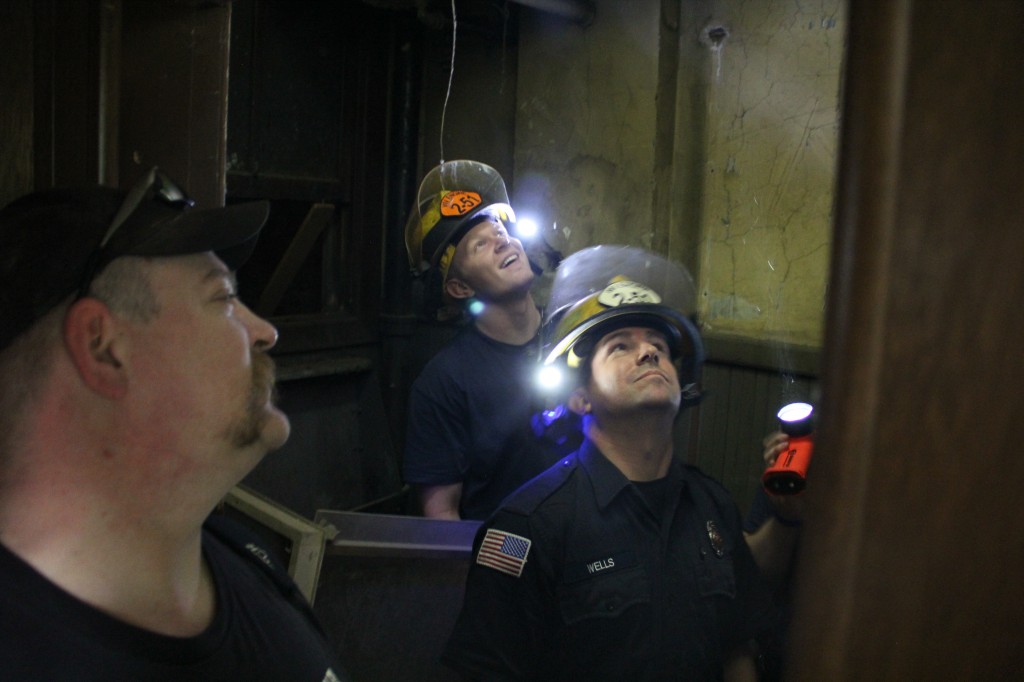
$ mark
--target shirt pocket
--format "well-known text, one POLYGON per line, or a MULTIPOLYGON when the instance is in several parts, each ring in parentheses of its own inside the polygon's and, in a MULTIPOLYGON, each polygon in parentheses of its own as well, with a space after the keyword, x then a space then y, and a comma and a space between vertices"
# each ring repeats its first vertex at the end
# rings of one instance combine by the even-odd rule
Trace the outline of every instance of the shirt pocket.
POLYGON ((698 589, 701 597, 725 597, 731 599, 736 598, 736 578, 731 553, 726 553, 721 557, 711 554, 706 555, 700 563, 698 571, 698 589))
POLYGON ((559 607, 565 625, 574 625, 590 619, 615 618, 631 606, 650 603, 650 582, 646 572, 642 567, 634 567, 626 570, 592 578, 579 582, 562 586, 559 593, 559 607))

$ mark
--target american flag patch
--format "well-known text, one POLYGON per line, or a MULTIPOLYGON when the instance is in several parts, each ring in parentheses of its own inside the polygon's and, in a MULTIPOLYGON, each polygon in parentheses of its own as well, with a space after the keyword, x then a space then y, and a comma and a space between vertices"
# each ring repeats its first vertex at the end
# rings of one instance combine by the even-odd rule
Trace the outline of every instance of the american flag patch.
POLYGON ((477 556, 476 562, 481 565, 486 566, 515 577, 520 577, 531 545, 531 540, 514 534, 492 528, 487 530, 477 556))

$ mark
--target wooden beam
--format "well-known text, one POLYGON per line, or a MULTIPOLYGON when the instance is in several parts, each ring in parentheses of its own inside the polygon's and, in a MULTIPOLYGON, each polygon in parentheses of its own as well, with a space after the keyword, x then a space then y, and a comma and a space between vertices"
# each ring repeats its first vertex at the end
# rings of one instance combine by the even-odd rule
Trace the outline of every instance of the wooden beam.
POLYGON ((275 270, 269 279, 260 297, 257 307, 257 313, 264 317, 272 315, 281 301, 288 287, 304 264, 317 240, 330 222, 334 212, 334 204, 317 203, 311 206, 303 222, 275 270))

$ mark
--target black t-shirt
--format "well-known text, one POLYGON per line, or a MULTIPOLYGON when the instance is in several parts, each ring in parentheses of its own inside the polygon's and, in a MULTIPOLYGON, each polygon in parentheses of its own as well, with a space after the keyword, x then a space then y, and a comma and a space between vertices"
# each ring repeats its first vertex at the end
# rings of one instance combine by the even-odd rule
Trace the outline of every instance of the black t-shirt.
POLYGON ((253 555, 229 547, 218 535, 204 528, 203 551, 215 582, 217 605, 215 618, 205 632, 193 637, 167 637, 123 622, 95 609, 53 584, 14 554, 0 545, 0 680, 66 680, 85 681, 136 680, 150 682, 214 681, 329 682, 346 679, 327 641, 298 592, 285 576, 277 578, 257 562, 261 550, 253 543, 253 555))
POLYGON ((578 439, 564 446, 537 437, 530 419, 537 409, 533 386, 537 368, 537 341, 522 345, 510 345, 491 339, 470 325, 463 330, 428 363, 414 383, 410 394, 408 426, 402 476, 407 483, 429 486, 463 483, 459 515, 464 519, 484 519, 493 512, 504 498, 578 445, 578 439))
POLYGON ((656 484, 665 487, 663 504, 652 504, 587 440, 577 455, 569 456, 519 490, 482 526, 477 537, 462 610, 442 660, 472 679, 719 680, 728 654, 763 634, 767 597, 742 534, 739 510, 722 486, 695 469, 673 460, 667 477, 656 484))

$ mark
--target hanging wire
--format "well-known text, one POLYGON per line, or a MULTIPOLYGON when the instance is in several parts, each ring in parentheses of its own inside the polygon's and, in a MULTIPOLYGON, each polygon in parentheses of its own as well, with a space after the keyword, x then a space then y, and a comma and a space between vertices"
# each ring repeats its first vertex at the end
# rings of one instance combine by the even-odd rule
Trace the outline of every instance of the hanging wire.
POLYGON ((456 48, 457 22, 455 0, 452 0, 452 39, 451 60, 448 86, 442 110, 439 145, 440 149, 440 163, 444 164, 444 140, 445 120, 448 103, 451 92, 454 72, 456 48))

